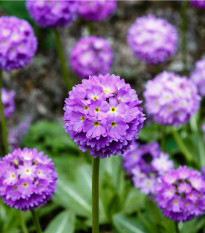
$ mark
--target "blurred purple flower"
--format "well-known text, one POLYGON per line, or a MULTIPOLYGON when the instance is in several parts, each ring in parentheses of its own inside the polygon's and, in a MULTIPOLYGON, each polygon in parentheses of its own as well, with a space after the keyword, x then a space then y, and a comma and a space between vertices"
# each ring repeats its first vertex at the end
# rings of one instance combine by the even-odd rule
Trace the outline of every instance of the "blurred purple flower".
POLYGON ((101 21, 108 17, 109 15, 113 13, 116 8, 117 4, 117 1, 115 0, 108 0, 110 1, 104 0, 84 0, 83 2, 82 0, 78 7, 78 12, 80 16, 87 20, 96 21, 101 21))
POLYGON ((155 194, 156 190, 156 186, 159 181, 161 176, 165 174, 168 171, 173 168, 173 162, 169 158, 168 154, 161 152, 159 146, 157 142, 153 142, 146 145, 140 146, 136 143, 131 146, 131 150, 128 151, 123 154, 123 166, 127 173, 132 175, 132 179, 135 187, 140 189, 142 193, 149 194, 155 194))
POLYGON ((75 20, 77 12, 78 3, 79 2, 75 0, 63 1, 58 1, 42 0, 38 0, 34 1, 32 0, 27 0, 26 5, 27 9, 29 12, 31 16, 36 22, 39 26, 44 27, 61 27, 68 26, 75 20))
POLYGON ((205 122, 203 125, 202 123, 201 129, 203 133, 204 143, 205 141, 205 122))
POLYGON ((73 87, 72 91, 69 92, 69 98, 66 99, 64 109, 65 130, 79 147, 82 151, 90 150, 90 154, 94 157, 100 156, 102 158, 110 157, 111 154, 116 155, 121 155, 127 150, 135 139, 138 138, 138 134, 143 125, 145 118, 141 108, 139 106, 141 102, 139 100, 135 90, 131 89, 130 85, 125 83, 125 81, 118 76, 106 74, 108 75, 91 76, 87 79, 82 80, 82 84, 73 87), (125 94, 118 96, 118 93, 123 93, 125 94))
POLYGON ((196 84, 199 90, 199 92, 201 96, 205 96, 205 58, 201 59, 201 60, 196 62, 195 66, 195 70, 192 72, 190 77, 192 81, 196 84))
POLYGON ((71 65, 73 69, 77 74, 79 77, 83 78, 87 78, 91 75, 107 74, 106 73, 110 70, 113 60, 113 53, 111 48, 107 41, 100 37, 90 36, 91 37, 86 37, 82 38, 76 43, 71 52, 71 65))
POLYGON ((55 192, 57 179, 57 174, 55 171, 54 165, 48 157, 41 152, 38 152, 37 149, 31 149, 25 148, 23 149, 17 149, 3 158, 0 162, 1 171, 0 172, 0 195, 4 203, 11 207, 25 211, 30 210, 44 204, 52 197, 55 192))
POLYGON ((161 18, 157 18, 153 15, 147 15, 149 16, 144 16, 136 19, 135 23, 130 27, 128 32, 127 39, 128 44, 135 55, 137 57, 141 60, 149 64, 157 64, 165 62, 170 56, 174 55, 177 49, 178 37, 177 31, 176 31, 175 27, 168 23, 165 19, 161 18))
POLYGON ((205 183, 204 178, 201 173, 192 169, 189 169, 185 166, 180 166, 178 169, 170 171, 162 177, 161 181, 158 185, 157 190, 156 200, 160 209, 162 210, 164 215, 172 219, 177 222, 190 220, 196 216, 202 215, 205 210, 205 183))
POLYGON ((17 127, 13 128, 10 129, 8 135, 8 139, 9 147, 10 151, 14 151, 12 150, 19 148, 21 144, 22 140, 24 136, 27 132, 30 126, 30 118, 27 118, 22 121, 21 121, 17 127))
POLYGON ((0 34, 0 69, 8 71, 15 69, 21 68, 27 65, 35 54, 37 49, 37 40, 35 36, 32 28, 28 22, 24 20, 17 18, 13 16, 8 17, 3 15, 0 19, 0 29, 1 27, 0 34))
POLYGON ((15 110, 15 95, 16 95, 15 91, 12 91, 14 90, 8 92, 5 88, 2 88, 1 91, 1 97, 4 108, 4 114, 6 118, 10 118, 13 113, 15 110))
POLYGON ((192 5, 198 8, 200 8, 205 9, 205 0, 189 0, 192 5))
POLYGON ((180 76, 171 72, 164 71, 158 75, 152 80, 148 81, 144 94, 145 100, 145 105, 146 109, 149 114, 153 115, 155 121, 162 124, 169 125, 178 126, 184 124, 188 122, 191 116, 198 110, 200 102, 200 97, 197 92, 197 89, 193 82, 189 80, 185 77, 180 76))

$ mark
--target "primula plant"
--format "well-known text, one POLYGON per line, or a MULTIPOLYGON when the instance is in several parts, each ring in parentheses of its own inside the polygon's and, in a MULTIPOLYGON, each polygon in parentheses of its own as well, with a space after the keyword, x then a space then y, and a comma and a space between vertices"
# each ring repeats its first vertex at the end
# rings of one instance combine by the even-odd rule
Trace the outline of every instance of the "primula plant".
POLYGON ((98 0, 69 1, 53 0, 27 0, 23 1, 0 1, 0 233, 149 233, 203 233, 205 228, 205 113, 204 108, 205 84, 204 31, 203 18, 205 1, 132 1, 98 0), (60 79, 63 75, 65 83, 60 79))

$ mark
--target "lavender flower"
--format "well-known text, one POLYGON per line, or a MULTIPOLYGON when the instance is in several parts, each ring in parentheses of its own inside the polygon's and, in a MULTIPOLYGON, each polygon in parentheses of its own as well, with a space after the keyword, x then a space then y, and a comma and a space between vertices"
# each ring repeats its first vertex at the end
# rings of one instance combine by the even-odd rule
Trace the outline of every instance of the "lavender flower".
POLYGON ((85 37, 80 39, 75 45, 71 52, 71 65, 73 69, 78 75, 79 77, 83 78, 87 78, 91 75, 94 75, 105 74, 110 70, 113 60, 113 53, 111 48, 107 41, 100 37, 91 36, 89 37, 85 37))
POLYGON ((201 59, 201 60, 196 62, 195 69, 191 74, 191 77, 190 77, 193 82, 197 85, 200 95, 205 96, 205 58, 201 59))
POLYGON ((157 64, 165 62, 167 59, 175 53, 177 49, 178 37, 175 27, 168 23, 165 19, 157 18, 153 15, 147 15, 149 16, 144 16, 136 19, 135 23, 131 26, 128 32, 127 39, 128 44, 135 55, 137 57, 141 60, 149 64, 157 64))
POLYGON ((200 97, 197 92, 197 89, 193 82, 189 80, 185 77, 180 76, 171 72, 164 71, 158 75, 152 80, 148 81, 144 94, 145 100, 145 106, 148 113, 153 115, 155 121, 161 123, 161 124, 177 126, 185 123, 189 121, 190 117, 198 110, 200 101, 200 97))
POLYGON ((168 171, 173 168, 173 162, 169 160, 168 154, 161 152, 159 146, 157 142, 152 142, 149 144, 140 146, 137 144, 132 145, 131 150, 124 153, 123 158, 123 166, 127 172, 127 173, 132 175, 132 179, 135 187, 140 189, 142 193, 149 194, 155 194, 156 190, 156 186, 159 181, 160 177, 168 171))
POLYGON ((192 169, 189 169, 185 166, 180 166, 178 169, 169 171, 166 175, 162 177, 161 182, 158 184, 156 200, 160 209, 162 210, 164 215, 178 222, 183 221, 191 220, 194 216, 198 216, 202 214, 205 210, 205 184, 204 179, 201 173, 192 169))
POLYGON ((79 15, 85 19, 88 20, 95 21, 99 21, 103 20, 113 13, 116 8, 117 4, 117 1, 115 0, 108 0, 110 1, 104 0, 84 0, 79 4, 78 11, 79 15))
POLYGON ((37 40, 35 36, 32 28, 28 22, 24 20, 17 18, 13 16, 9 17, 3 15, 0 19, 0 29, 1 27, 0 34, 0 69, 8 71, 15 69, 21 68, 28 64, 31 60, 35 53, 37 49, 37 40))
POLYGON ((15 110, 15 91, 12 91, 14 90, 8 92, 5 88, 2 88, 1 91, 1 98, 4 108, 4 115, 6 118, 10 118, 13 113, 15 110))
POLYGON ((20 147, 22 140, 24 136, 27 132, 30 126, 30 123, 31 119, 29 118, 28 118, 24 119, 24 120, 20 122, 18 126, 14 128, 11 128, 8 135, 8 139, 9 147, 10 151, 12 151, 20 147))
POLYGON ((198 8, 200 8, 205 9, 205 0, 189 0, 192 5, 198 8))
POLYGON ((131 89, 130 85, 125 83, 125 81, 118 76, 106 74, 108 75, 90 76, 88 80, 84 79, 81 84, 74 87, 69 93, 69 98, 66 99, 64 109, 65 130, 79 147, 82 151, 90 150, 90 154, 95 158, 99 156, 102 158, 108 157, 112 154, 117 155, 123 154, 129 147, 132 143, 134 139, 138 138, 138 134, 143 125, 145 119, 142 110, 139 106, 141 102, 139 100, 135 90, 131 89))
POLYGON ((22 149, 17 149, 5 156, 1 162, 0 160, 0 165, 1 169, 0 174, 0 195, 2 199, 8 206, 25 211, 30 210, 44 204, 52 197, 54 193, 56 188, 57 174, 54 167, 52 162, 47 156, 43 155, 43 152, 38 152, 37 149, 31 149, 26 148, 22 149))
POLYGON ((61 27, 68 26, 75 20, 77 11, 78 3, 76 0, 63 1, 59 1, 39 0, 35 1, 31 0, 27 0, 26 5, 27 9, 29 12, 31 16, 36 22, 39 26, 44 27, 56 27, 60 26, 61 27))

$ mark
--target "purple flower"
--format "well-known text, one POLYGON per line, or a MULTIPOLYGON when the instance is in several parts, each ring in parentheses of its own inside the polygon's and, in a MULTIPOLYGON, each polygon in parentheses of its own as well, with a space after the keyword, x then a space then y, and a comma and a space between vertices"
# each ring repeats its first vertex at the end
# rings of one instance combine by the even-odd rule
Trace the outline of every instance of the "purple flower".
POLYGON ((113 13, 116 8, 117 4, 117 1, 115 0, 108 0, 110 1, 104 0, 85 0, 81 2, 78 7, 78 12, 80 16, 87 20, 96 21, 101 21, 108 17, 109 15, 113 13))
POLYGON ((146 109, 149 114, 153 115, 155 121, 161 123, 161 124, 177 126, 184 124, 188 122, 191 116, 198 110, 200 101, 200 97, 197 92, 197 89, 193 82, 189 80, 185 77, 180 76, 171 72, 164 71, 158 75, 152 80, 148 81, 144 94, 145 100, 145 105, 146 109))
POLYGON ((183 221, 191 220, 194 216, 198 216, 202 214, 205 210, 205 183, 204 178, 201 173, 192 169, 189 169, 185 166, 181 166, 175 170, 168 171, 168 173, 163 176, 160 183, 158 183, 157 189, 156 200, 160 209, 162 210, 164 215, 178 222, 183 221))
POLYGON ((161 152, 159 146, 157 142, 152 142, 147 145, 140 146, 136 143, 131 146, 131 150, 128 151, 123 154, 123 166, 127 173, 131 175, 135 187, 140 189, 142 193, 149 194, 155 194, 156 190, 156 186, 159 181, 161 176, 165 174, 168 171, 173 168, 173 162, 169 160, 168 154, 161 152))
POLYGON ((71 52, 71 58, 70 56, 71 64, 71 65, 73 69, 77 74, 80 78, 87 78, 91 75, 94 75, 105 74, 109 71, 112 65, 113 59, 113 53, 111 48, 107 41, 102 38, 93 36, 89 36, 91 37, 86 37, 82 38, 76 43, 71 52))
POLYGON ((200 8, 205 9, 205 0, 189 0, 192 5, 198 8, 200 8))
POLYGON ((108 75, 91 76, 87 79, 83 79, 82 84, 73 87, 72 91, 69 92, 69 98, 66 99, 64 109, 65 130, 79 147, 83 151, 90 150, 90 154, 94 157, 100 156, 101 158, 110 157, 111 154, 116 155, 116 154, 121 155, 130 147, 134 140, 138 138, 138 134, 143 125, 145 118, 141 108, 139 106, 141 102, 138 98, 135 91, 118 76, 106 74, 108 75), (123 101, 119 100, 122 96, 123 92, 123 101), (117 96, 119 92, 121 96, 117 96))
POLYGON ((75 20, 77 12, 78 2, 75 0, 63 1, 59 1, 39 0, 34 1, 32 0, 27 0, 26 5, 27 9, 29 12, 31 16, 36 22, 39 26, 44 27, 61 27, 68 26, 75 20))
POLYGON ((165 62, 170 56, 174 55, 177 49, 178 37, 175 27, 168 23, 165 19, 157 18, 153 15, 147 15, 149 16, 144 16, 136 19, 135 23, 131 26, 128 32, 127 39, 128 44, 136 57, 145 62, 149 64, 157 64, 165 62))
POLYGON ((52 197, 55 192, 57 179, 57 174, 55 171, 54 165, 48 157, 41 152, 38 152, 37 149, 31 149, 25 148, 23 149, 17 149, 5 156, 0 163, 1 170, 0 175, 0 195, 2 199, 8 206, 25 211, 30 210, 44 204, 52 197))
POLYGON ((0 34, 0 69, 8 71, 15 69, 21 68, 27 65, 35 54, 37 49, 37 40, 35 36, 32 28, 28 22, 24 20, 17 18, 13 16, 8 17, 3 15, 0 19, 0 29, 1 27, 0 34))
POLYGON ((24 136, 27 132, 30 126, 30 121, 32 120, 28 117, 27 117, 22 121, 20 122, 18 126, 9 130, 8 139, 9 147, 10 151, 14 151, 12 150, 19 148, 22 140, 24 136))
POLYGON ((1 91, 1 98, 4 108, 4 114, 6 118, 10 118, 13 113, 15 110, 15 91, 13 91, 13 90, 9 92, 4 88, 2 88, 1 91))
POLYGON ((201 59, 201 60, 196 62, 195 69, 191 74, 190 79, 191 77, 191 80, 195 83, 198 88, 199 92, 201 96, 205 96, 205 67, 204 69, 205 65, 205 58, 201 59))

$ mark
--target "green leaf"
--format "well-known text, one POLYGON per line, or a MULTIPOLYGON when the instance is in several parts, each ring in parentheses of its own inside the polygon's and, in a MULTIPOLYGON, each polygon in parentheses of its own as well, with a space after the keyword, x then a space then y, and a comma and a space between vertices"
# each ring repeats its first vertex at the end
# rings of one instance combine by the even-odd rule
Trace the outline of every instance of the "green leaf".
POLYGON ((64 211, 56 216, 50 223, 46 229, 44 233, 74 233, 75 227, 75 218, 74 214, 70 211, 64 211))
POLYGON ((142 140, 146 142, 156 141, 160 138, 161 134, 160 127, 158 124, 154 123, 153 123, 148 126, 144 127, 140 130, 139 137, 142 140))
POLYGON ((119 233, 146 233, 146 232, 143 226, 137 220, 137 219, 132 218, 125 216, 127 215, 122 214, 118 214, 113 217, 113 222, 115 227, 119 233))

